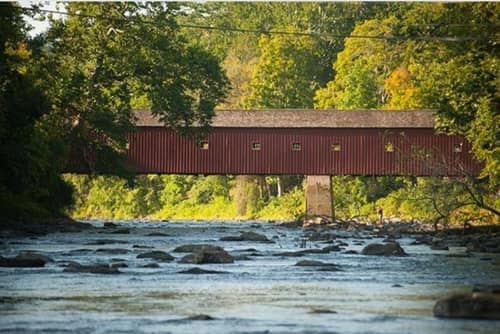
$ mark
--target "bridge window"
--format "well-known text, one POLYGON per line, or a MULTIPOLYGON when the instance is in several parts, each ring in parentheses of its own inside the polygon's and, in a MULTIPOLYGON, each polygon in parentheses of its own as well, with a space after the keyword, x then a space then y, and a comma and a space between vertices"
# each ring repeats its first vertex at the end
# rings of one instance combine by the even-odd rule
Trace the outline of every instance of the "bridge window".
POLYGON ((209 149, 209 145, 208 141, 204 140, 205 141, 200 141, 199 146, 200 149, 203 150, 207 150, 209 149))
POLYGON ((251 149, 254 151, 260 151, 261 149, 261 143, 257 142, 253 142, 251 146, 251 149))
POLYGON ((292 151, 301 151, 301 143, 292 143, 292 151))
POLYGON ((341 151, 341 147, 340 143, 335 143, 331 145, 331 151, 336 152, 337 152, 341 151))
POLYGON ((388 142, 385 146, 385 151, 388 152, 394 152, 394 147, 392 143, 388 142))
POLYGON ((461 144, 454 144, 453 148, 453 152, 458 153, 462 152, 463 147, 463 143, 459 143, 461 144))

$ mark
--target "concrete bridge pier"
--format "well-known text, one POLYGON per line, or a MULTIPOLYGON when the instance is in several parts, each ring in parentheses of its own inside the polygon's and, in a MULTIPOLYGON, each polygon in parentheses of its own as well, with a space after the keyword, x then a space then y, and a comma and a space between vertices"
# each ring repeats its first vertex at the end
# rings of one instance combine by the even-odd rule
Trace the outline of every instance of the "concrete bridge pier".
POLYGON ((334 218, 332 203, 332 194, 331 179, 329 175, 307 175, 306 178, 305 188, 306 206, 306 221, 315 222, 319 222, 323 219, 332 222, 334 218))

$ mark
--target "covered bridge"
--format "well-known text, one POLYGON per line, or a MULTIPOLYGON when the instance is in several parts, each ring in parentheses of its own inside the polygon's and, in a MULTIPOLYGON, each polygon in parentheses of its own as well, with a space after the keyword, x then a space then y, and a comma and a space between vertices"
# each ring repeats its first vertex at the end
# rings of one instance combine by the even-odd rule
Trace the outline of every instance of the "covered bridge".
POLYGON ((282 174, 321 175, 456 175, 466 171, 475 173, 480 169, 470 153, 470 145, 461 137, 435 133, 432 111, 409 111, 363 110, 345 111, 335 110, 276 109, 272 110, 218 110, 213 120, 211 131, 207 138, 199 143, 190 138, 180 136, 166 127, 147 111, 137 111, 137 130, 129 135, 128 162, 137 174, 155 173, 178 174, 253 174, 276 175, 282 174))

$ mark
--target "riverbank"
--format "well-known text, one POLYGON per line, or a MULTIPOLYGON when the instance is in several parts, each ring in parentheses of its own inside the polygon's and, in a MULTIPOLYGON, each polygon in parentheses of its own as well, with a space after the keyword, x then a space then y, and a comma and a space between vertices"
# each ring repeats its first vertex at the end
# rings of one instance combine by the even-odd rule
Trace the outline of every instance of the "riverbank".
POLYGON ((64 233, 80 232, 96 228, 90 224, 74 220, 69 217, 61 217, 59 218, 52 218, 40 219, 36 218, 32 219, 28 219, 16 220, 8 218, 0 218, 0 238, 35 237, 57 232, 64 233))

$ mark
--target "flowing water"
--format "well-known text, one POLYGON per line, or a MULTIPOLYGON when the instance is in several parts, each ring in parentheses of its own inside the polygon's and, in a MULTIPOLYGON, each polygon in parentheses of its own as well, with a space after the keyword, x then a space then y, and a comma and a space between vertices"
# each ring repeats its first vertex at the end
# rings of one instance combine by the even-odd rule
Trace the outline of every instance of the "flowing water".
MULTIPOLYGON (((275 256, 279 252, 299 250, 303 243, 303 230, 290 229, 269 223, 241 222, 157 222, 121 221, 120 226, 130 228, 130 234, 111 234, 102 229, 78 233, 56 233, 41 237, 4 240, 0 247, 0 255, 12 256, 25 249, 40 252, 54 259, 43 268, 0 268, 0 333, 385 333, 500 333, 500 321, 444 320, 432 317, 432 308, 437 299, 452 293, 470 291, 472 284, 497 284, 500 280, 500 257, 475 255, 471 257, 446 256, 450 254, 463 254, 464 249, 452 247, 450 251, 432 251, 426 245, 410 245, 412 238, 399 240, 409 257, 383 257, 333 252, 326 254, 308 254, 300 258, 275 256), (234 256, 248 255, 248 259, 237 260, 232 264, 198 265, 206 269, 229 272, 225 274, 191 275, 177 273, 194 266, 176 262, 160 263, 160 268, 141 268, 151 260, 135 258, 145 250, 136 246, 149 246, 169 252, 176 246, 189 243, 208 243, 222 246, 234 256), (86 264, 125 262, 129 267, 120 269, 123 273, 116 275, 65 273, 62 266, 67 260, 86 264), (239 231, 254 231, 273 239, 276 243, 268 244, 253 242, 218 242, 222 236, 239 235, 239 231), (319 271, 313 267, 299 267, 294 264, 303 258, 339 264, 343 271, 319 271), (113 255, 95 251, 103 248, 123 248, 129 250, 125 254, 113 255), (208 314, 216 319, 211 321, 185 320, 195 314, 208 314), (87 245, 98 239, 120 240, 121 244, 87 245), (159 231, 169 236, 147 236, 159 231), (311 312, 317 309, 335 311, 331 313, 311 312)), ((340 239, 348 244, 347 249, 360 251, 365 244, 382 240, 361 234, 356 238, 346 235, 340 239)), ((327 245, 321 243, 308 241, 305 246, 313 248, 327 245)), ((177 259, 186 254, 172 253, 177 259)), ((95 226, 102 226, 102 222, 92 221, 95 226)))

